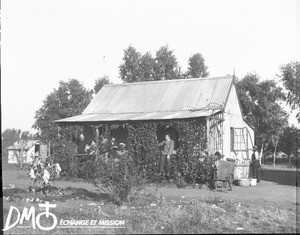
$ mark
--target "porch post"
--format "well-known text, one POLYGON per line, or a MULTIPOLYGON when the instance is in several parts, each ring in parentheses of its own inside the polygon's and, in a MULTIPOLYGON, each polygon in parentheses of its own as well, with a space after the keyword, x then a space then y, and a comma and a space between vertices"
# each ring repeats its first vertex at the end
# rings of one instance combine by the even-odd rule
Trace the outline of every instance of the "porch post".
POLYGON ((209 127, 210 129, 209 125, 210 121, 209 122, 209 117, 207 117, 206 120, 206 138, 207 142, 206 140, 207 144, 207 151, 210 156, 211 153, 210 148, 210 144, 209 131, 209 127))
POLYGON ((61 128, 59 123, 58 128, 57 135, 59 139, 61 135, 60 134, 60 130, 61 128))
POLYGON ((99 153, 99 137, 100 139, 99 130, 99 126, 94 127, 96 128, 96 157, 98 157, 99 153))

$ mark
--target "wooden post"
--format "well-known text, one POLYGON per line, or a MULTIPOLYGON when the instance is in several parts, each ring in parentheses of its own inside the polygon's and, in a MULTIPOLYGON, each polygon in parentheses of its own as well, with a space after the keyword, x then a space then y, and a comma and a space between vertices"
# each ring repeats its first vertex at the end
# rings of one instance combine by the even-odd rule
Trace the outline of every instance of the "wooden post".
POLYGON ((99 126, 97 126, 96 129, 96 157, 98 157, 99 153, 99 141, 100 137, 99 132, 99 126))
POLYGON ((59 139, 61 135, 60 134, 60 125, 58 125, 58 128, 57 135, 59 139))
POLYGON ((210 147, 210 136, 209 131, 210 127, 209 123, 210 125, 209 117, 207 117, 206 120, 206 131, 207 145, 207 150, 209 155, 211 154, 210 147))
POLYGON ((23 162, 24 148, 24 141, 25 140, 21 139, 21 147, 20 162, 20 167, 22 170, 23 166, 23 162))
POLYGON ((49 141, 48 146, 48 152, 47 150, 48 154, 46 155, 50 156, 50 153, 51 141, 49 141))

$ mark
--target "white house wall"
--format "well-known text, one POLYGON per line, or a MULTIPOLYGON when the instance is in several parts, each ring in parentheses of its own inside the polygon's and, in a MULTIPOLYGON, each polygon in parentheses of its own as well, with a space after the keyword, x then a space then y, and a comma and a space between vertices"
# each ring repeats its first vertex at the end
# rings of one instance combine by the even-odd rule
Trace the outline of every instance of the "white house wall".
POLYGON ((225 119, 223 125, 224 137, 225 141, 224 142, 223 153, 225 156, 232 157, 231 154, 230 146, 231 136, 230 128, 233 127, 238 128, 242 128, 245 126, 239 104, 238 100, 235 86, 232 86, 227 102, 225 109, 224 118, 225 119))
POLYGON ((15 150, 8 150, 8 163, 10 164, 14 164, 18 163, 18 160, 17 159, 20 153, 19 151, 15 150))
POLYGON ((26 163, 32 162, 34 158, 35 149, 35 145, 33 145, 27 152, 27 157, 26 155, 27 159, 26 157, 26 163))
POLYGON ((252 152, 248 151, 248 156, 246 152, 235 152, 231 151, 231 128, 247 128, 248 136, 248 148, 252 150, 252 144, 250 138, 254 141, 254 133, 252 129, 245 123, 242 116, 242 112, 240 107, 236 90, 235 86, 233 85, 230 91, 225 109, 223 126, 224 138, 223 153, 225 156, 225 158, 232 158, 236 160, 236 163, 235 174, 234 178, 246 178, 249 173, 249 162, 250 164, 249 155, 250 157, 252 152))
MULTIPOLYGON (((8 163, 11 164, 17 164, 18 162, 18 157, 20 156, 21 152, 21 150, 8 150, 8 163)), ((23 163, 28 163, 32 161, 34 156, 35 147, 34 145, 28 150, 23 150, 23 163)))

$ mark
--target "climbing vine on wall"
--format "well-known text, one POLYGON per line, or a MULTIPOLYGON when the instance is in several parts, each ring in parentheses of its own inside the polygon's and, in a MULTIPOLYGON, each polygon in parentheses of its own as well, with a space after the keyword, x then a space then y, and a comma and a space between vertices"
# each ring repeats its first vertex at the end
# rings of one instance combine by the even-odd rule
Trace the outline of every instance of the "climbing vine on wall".
POLYGON ((211 180, 213 173, 211 167, 207 167, 199 161, 206 148, 206 127, 204 119, 195 119, 191 120, 170 121, 164 122, 127 124, 126 126, 128 131, 128 144, 127 148, 133 158, 139 169, 140 174, 143 174, 144 177, 151 181, 156 181, 159 167, 160 152, 158 146, 158 141, 156 136, 157 132, 157 127, 163 125, 168 126, 177 132, 178 140, 178 148, 172 158, 172 167, 171 174, 173 179, 179 181, 183 180, 187 183, 204 183, 211 180))
POLYGON ((205 122, 201 120, 196 119, 188 121, 177 121, 173 124, 178 132, 179 147, 177 151, 176 158, 177 171, 178 171, 187 183, 196 183, 196 179, 200 177, 197 176, 198 161, 202 154, 206 148, 206 133, 205 122))
POLYGON ((127 124, 128 136, 127 140, 128 144, 127 148, 129 152, 133 158, 136 165, 138 166, 139 172, 141 174, 147 179, 151 181, 156 181, 157 173, 159 168, 159 164, 160 152, 158 148, 158 142, 156 138, 156 133, 157 123, 138 123, 133 125, 127 124))

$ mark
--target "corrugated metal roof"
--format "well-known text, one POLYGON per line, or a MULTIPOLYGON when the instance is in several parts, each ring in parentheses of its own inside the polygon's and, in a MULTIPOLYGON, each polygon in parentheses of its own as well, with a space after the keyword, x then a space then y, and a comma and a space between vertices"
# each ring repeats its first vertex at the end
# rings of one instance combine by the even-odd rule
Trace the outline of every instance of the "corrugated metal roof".
POLYGON ((73 122, 86 122, 109 121, 140 120, 174 119, 198 117, 203 116, 207 116, 219 111, 224 107, 233 79, 230 75, 229 77, 205 78, 183 79, 132 83, 114 84, 106 85, 99 91, 91 102, 81 115, 55 121, 62 123, 73 122))

